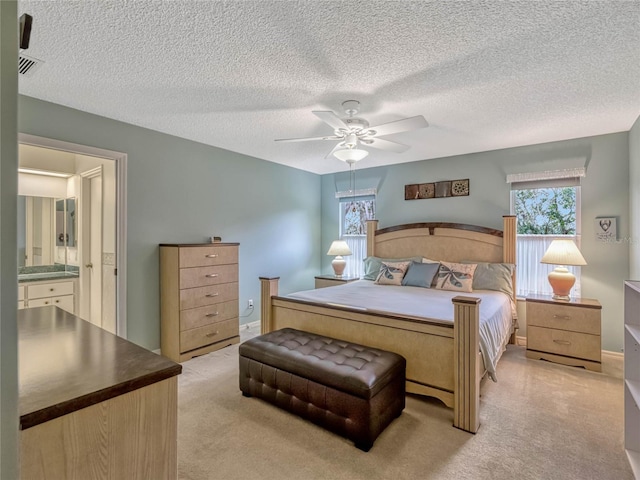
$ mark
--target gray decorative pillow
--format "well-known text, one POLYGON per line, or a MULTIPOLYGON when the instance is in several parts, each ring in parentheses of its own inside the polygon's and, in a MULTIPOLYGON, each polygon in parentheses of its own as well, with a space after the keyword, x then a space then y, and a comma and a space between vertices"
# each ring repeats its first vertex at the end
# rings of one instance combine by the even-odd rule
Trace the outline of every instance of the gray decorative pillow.
MULTIPOLYGON (((516 265, 505 263, 489 263, 479 262, 473 277, 473 290, 492 290, 504 292, 512 298, 513 292, 512 275, 516 265)), ((463 263, 477 263, 475 262, 465 262, 463 263)))
POLYGON ((398 258, 382 258, 373 256, 369 256, 364 259, 364 274, 362 279, 369 280, 376 280, 379 273, 382 262, 409 262, 413 261, 420 262, 422 257, 398 258))
POLYGON ((474 273, 476 266, 475 264, 467 264, 447 262, 441 262, 436 283, 436 288, 446 290, 465 292, 472 292, 472 285, 474 273))
POLYGON ((376 284, 387 285, 401 285, 402 280, 411 262, 385 262, 383 261, 380 268, 380 271, 375 281, 376 284))
POLYGON ((439 263, 426 263, 412 262, 409 267, 402 281, 402 286, 415 286, 419 287, 430 288, 433 280, 439 269, 439 263))

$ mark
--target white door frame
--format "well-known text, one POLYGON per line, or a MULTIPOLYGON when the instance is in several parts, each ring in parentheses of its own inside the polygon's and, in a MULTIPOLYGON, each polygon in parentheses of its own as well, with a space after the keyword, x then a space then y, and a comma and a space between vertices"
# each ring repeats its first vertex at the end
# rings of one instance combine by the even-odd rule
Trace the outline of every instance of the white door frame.
POLYGON ((91 254, 95 242, 100 245, 100 249, 102 253, 102 244, 104 232, 104 221, 102 213, 103 198, 100 198, 100 218, 99 218, 101 238, 95 239, 92 234, 92 223, 95 219, 90 205, 94 200, 95 193, 90 185, 91 179, 96 178, 102 179, 103 168, 100 164, 98 167, 79 173, 81 178, 80 187, 80 205, 82 213, 81 218, 82 232, 78 237, 83 239, 80 245, 79 265, 81 273, 80 278, 81 298, 80 311, 84 318, 99 326, 103 327, 103 313, 100 314, 100 324, 95 323, 92 313, 97 299, 94 296, 94 282, 100 282, 100 295, 99 304, 102 311, 102 293, 103 285, 102 258, 99 263, 92 261, 91 254), (86 269, 88 264, 93 264, 90 274, 86 269), (85 241, 88 237, 89 241, 85 241))
POLYGON ((127 297, 126 282, 127 234, 126 230, 127 220, 127 154, 119 152, 42 137, 22 133, 18 134, 18 143, 64 151, 72 153, 99 157, 115 161, 116 171, 116 226, 117 230, 116 245, 116 335, 127 339, 127 322, 126 313, 127 297))

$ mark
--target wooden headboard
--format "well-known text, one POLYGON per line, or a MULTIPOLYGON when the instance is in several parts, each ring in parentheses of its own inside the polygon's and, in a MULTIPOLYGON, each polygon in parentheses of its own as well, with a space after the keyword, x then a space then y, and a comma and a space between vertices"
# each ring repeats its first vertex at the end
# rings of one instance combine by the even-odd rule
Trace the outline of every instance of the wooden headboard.
MULTIPOLYGON (((367 255, 385 258, 398 258, 420 256, 435 260, 454 262, 471 261, 516 264, 516 216, 503 216, 503 231, 474 225, 441 222, 408 224, 379 229, 377 220, 367 221, 367 255)), ((513 283, 515 293, 515 273, 513 283)))

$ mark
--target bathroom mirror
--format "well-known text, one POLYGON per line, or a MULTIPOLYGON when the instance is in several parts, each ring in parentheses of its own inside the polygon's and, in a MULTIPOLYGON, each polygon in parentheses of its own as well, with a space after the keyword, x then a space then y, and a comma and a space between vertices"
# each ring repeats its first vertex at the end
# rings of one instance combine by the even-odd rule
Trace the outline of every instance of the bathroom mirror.
POLYGON ((54 235, 55 225, 55 217, 54 213, 55 203, 54 198, 44 197, 18 196, 18 236, 17 240, 18 248, 18 267, 29 266, 50 265, 55 263, 55 239, 54 235))
POLYGON ((66 222, 65 226, 66 236, 66 247, 77 247, 77 226, 76 203, 76 197, 71 197, 66 199, 66 209, 65 216, 66 222))
POLYGON ((67 263, 68 253, 67 248, 77 248, 78 244, 77 227, 77 199, 73 197, 62 199, 56 199, 49 197, 19 196, 17 213, 18 219, 18 267, 41 266, 67 263))

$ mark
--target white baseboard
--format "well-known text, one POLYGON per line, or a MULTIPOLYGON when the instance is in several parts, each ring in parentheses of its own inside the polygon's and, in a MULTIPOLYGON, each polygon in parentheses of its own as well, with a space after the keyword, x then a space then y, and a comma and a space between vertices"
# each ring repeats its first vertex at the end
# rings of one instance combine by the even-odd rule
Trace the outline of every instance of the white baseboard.
POLYGON ((261 322, 258 320, 256 321, 247 323, 240 325, 240 328, 243 329, 249 329, 256 326, 259 326, 261 322))

